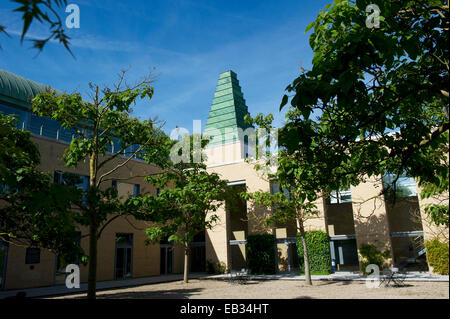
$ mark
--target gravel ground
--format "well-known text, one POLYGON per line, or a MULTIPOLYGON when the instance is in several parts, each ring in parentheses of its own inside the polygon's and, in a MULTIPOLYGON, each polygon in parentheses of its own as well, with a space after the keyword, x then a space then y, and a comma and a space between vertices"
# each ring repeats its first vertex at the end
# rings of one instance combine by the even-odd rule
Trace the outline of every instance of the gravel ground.
MULTIPOLYGON (((282 280, 250 281, 245 284, 232 284, 226 281, 218 280, 191 280, 187 285, 179 281, 175 282, 156 284, 97 292, 98 298, 131 299, 155 299, 160 298, 191 299, 201 298, 210 299, 291 299, 301 298, 312 299, 333 299, 337 298, 354 299, 449 299, 449 282, 405 282, 405 287, 391 287, 367 288, 365 282, 357 281, 313 281, 313 286, 306 286, 304 281, 292 280, 282 280)), ((60 296, 55 298, 85 298, 85 294, 60 296)))

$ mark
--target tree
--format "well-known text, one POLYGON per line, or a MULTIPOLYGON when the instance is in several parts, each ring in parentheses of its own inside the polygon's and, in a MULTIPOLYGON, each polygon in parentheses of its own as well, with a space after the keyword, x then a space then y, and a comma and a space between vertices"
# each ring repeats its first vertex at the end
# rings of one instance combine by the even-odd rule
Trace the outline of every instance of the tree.
MULTIPOLYGON (((64 45, 64 46, 73 57, 73 53, 70 49, 70 37, 66 34, 66 30, 64 29, 62 20, 57 10, 66 6, 67 4, 67 0, 10 0, 21 5, 15 9, 14 12, 22 12, 23 27, 21 37, 21 44, 26 35, 32 22, 37 20, 39 23, 48 24, 50 33, 48 37, 44 39, 33 39, 33 48, 34 48, 41 52, 46 44, 51 40, 55 40, 64 45)), ((0 24, 0 32, 8 35, 6 26, 0 24)))
POLYGON ((190 244, 196 235, 207 229, 211 229, 218 220, 216 212, 226 199, 227 193, 227 181, 223 180, 215 173, 206 172, 206 166, 200 158, 201 150, 206 146, 203 140, 201 146, 198 136, 190 136, 186 134, 179 143, 187 147, 178 148, 175 144, 171 152, 177 152, 179 156, 183 156, 182 152, 187 152, 187 156, 181 161, 177 156, 172 156, 172 161, 163 173, 147 177, 147 181, 161 189, 159 196, 146 195, 128 200, 129 209, 137 211, 136 216, 141 215, 143 219, 152 221, 154 225, 146 230, 150 242, 155 243, 167 237, 169 241, 177 242, 183 245, 184 251, 184 282, 188 283, 190 244))
POLYGON ((67 260, 75 260, 82 257, 83 252, 78 242, 78 234, 76 228, 76 216, 71 211, 72 205, 81 199, 81 193, 76 187, 68 187, 51 183, 51 177, 46 173, 40 172, 36 168, 40 161, 40 156, 37 147, 30 139, 30 133, 16 128, 16 120, 13 115, 5 116, 0 113, 0 239, 15 245, 28 247, 35 246, 46 248, 67 260))
MULTIPOLYGON (((259 191, 251 193, 245 192, 241 193, 242 197, 247 200, 251 200, 257 205, 266 207, 270 209, 268 216, 264 219, 264 223, 268 226, 278 223, 283 224, 295 224, 301 237, 304 254, 303 255, 304 259, 306 284, 312 285, 310 268, 308 250, 304 225, 307 220, 312 217, 318 215, 317 207, 313 202, 318 198, 316 191, 308 191, 303 188, 303 184, 299 182, 298 177, 306 168, 304 164, 298 161, 283 150, 271 155, 277 157, 278 163, 277 167, 272 166, 270 156, 264 159, 261 153, 257 154, 263 162, 255 164, 255 169, 264 172, 270 180, 271 179, 279 185, 279 192, 274 193, 259 191)), ((273 117, 263 118, 260 114, 253 121, 248 115, 245 119, 253 124, 258 124, 267 129, 272 130, 271 123, 273 117)))
MULTIPOLYGON (((332 191, 358 184, 368 176, 382 176, 387 172, 396 174, 398 178, 405 173, 418 179, 427 195, 448 192, 448 53, 448 6, 442 1, 359 1, 337 1, 327 6, 309 26, 306 31, 314 30, 310 37, 310 44, 314 54, 312 70, 302 72, 286 89, 289 95, 284 95, 280 107, 281 111, 290 100, 285 122, 278 132, 279 164, 275 174, 284 188, 300 203, 313 203, 316 193, 328 194, 332 191), (370 4, 377 4, 381 11, 379 28, 366 27, 366 7, 370 4)), ((279 195, 257 193, 252 195, 256 200, 268 206, 279 205, 285 209, 274 210, 293 217, 293 211, 288 200, 279 195)), ((259 114, 253 119, 247 116, 247 121, 254 122, 267 131, 272 128, 272 116, 259 114)), ((434 214, 441 217, 448 211, 448 203, 445 208, 433 209, 434 214)), ((440 222, 445 219, 435 217, 440 222)))
POLYGON ((63 127, 74 132, 74 136, 63 157, 65 164, 69 167, 75 167, 82 161, 89 160, 89 189, 83 202, 78 204, 80 225, 89 226, 89 255, 88 298, 94 299, 96 292, 97 244, 102 232, 109 223, 120 216, 130 214, 117 196, 117 192, 111 184, 111 175, 129 162, 134 156, 139 156, 148 163, 163 165, 168 157, 168 147, 169 139, 162 131, 156 120, 147 120, 141 121, 130 116, 132 104, 138 99, 151 99, 153 92, 151 76, 147 76, 133 86, 126 85, 124 79, 126 71, 122 71, 117 84, 112 89, 107 87, 100 89, 98 85, 90 84, 93 94, 93 102, 84 101, 79 93, 57 95, 55 91, 50 89, 43 93, 38 94, 32 101, 33 109, 39 116, 49 117, 60 122, 63 127), (113 155, 105 155, 114 140, 118 141, 119 147, 113 155))
MULTIPOLYGON (((448 106, 449 60, 448 43, 449 7, 446 1, 427 0, 413 1, 358 1, 336 1, 326 7, 308 27, 306 31, 313 30, 310 37, 310 44, 314 54, 311 70, 302 72, 286 89, 288 94, 283 97, 280 110, 290 101, 286 124, 280 134, 281 144, 291 156, 301 163, 315 163, 297 177, 306 189, 337 189, 360 183, 367 176, 381 176, 387 172, 399 175, 406 174, 419 180, 420 185, 435 185, 434 191, 448 192, 448 157, 449 119, 448 106), (366 26, 366 7, 370 4, 376 4, 380 9, 380 23, 378 28, 366 26), (315 176, 316 180, 310 185, 308 175, 315 176)), ((448 205, 442 211, 448 211, 448 205)))

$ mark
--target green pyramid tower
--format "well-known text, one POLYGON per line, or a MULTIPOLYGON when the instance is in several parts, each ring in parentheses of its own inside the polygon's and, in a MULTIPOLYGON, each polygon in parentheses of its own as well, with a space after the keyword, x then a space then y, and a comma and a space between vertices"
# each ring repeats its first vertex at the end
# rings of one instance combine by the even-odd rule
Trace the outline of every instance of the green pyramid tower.
POLYGON ((246 105, 237 76, 233 71, 229 70, 220 74, 213 101, 205 129, 204 134, 212 137, 207 147, 224 145, 239 142, 238 128, 244 130, 252 126, 244 122, 244 117, 248 112, 248 108, 246 105))

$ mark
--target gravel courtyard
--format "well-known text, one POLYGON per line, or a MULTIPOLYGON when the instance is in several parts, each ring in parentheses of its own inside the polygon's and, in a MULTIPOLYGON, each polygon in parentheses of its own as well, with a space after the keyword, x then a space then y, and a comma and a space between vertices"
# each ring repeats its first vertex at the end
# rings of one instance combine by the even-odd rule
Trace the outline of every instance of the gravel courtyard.
MULTIPOLYGON (((449 299, 449 282, 405 282, 405 287, 393 287, 367 288, 365 282, 359 281, 313 281, 313 286, 306 286, 303 281, 293 280, 282 280, 250 281, 245 284, 232 284, 226 281, 218 280, 201 280, 195 279, 186 284, 180 281, 104 291, 99 291, 97 295, 99 299, 107 298, 122 299, 155 299, 160 298, 193 299, 199 298, 212 299, 289 299, 293 298, 322 299, 332 299, 336 298, 357 299, 449 299)), ((53 299, 68 298, 85 298, 85 294, 58 296, 53 299)))

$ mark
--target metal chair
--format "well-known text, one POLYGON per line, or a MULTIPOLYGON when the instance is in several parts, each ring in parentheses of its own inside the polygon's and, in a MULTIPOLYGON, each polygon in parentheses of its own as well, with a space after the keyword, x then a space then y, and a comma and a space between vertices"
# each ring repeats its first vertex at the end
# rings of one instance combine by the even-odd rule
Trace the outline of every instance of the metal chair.
POLYGON ((402 272, 400 272, 398 268, 392 268, 384 270, 380 273, 382 274, 380 280, 380 287, 383 283, 385 287, 389 287, 391 282, 392 282, 394 287, 399 287, 404 286, 404 281, 406 277, 406 273, 402 272))
POLYGON ((232 284, 244 284, 247 282, 249 278, 250 272, 248 269, 243 268, 239 271, 231 270, 230 273, 229 282, 232 284))

